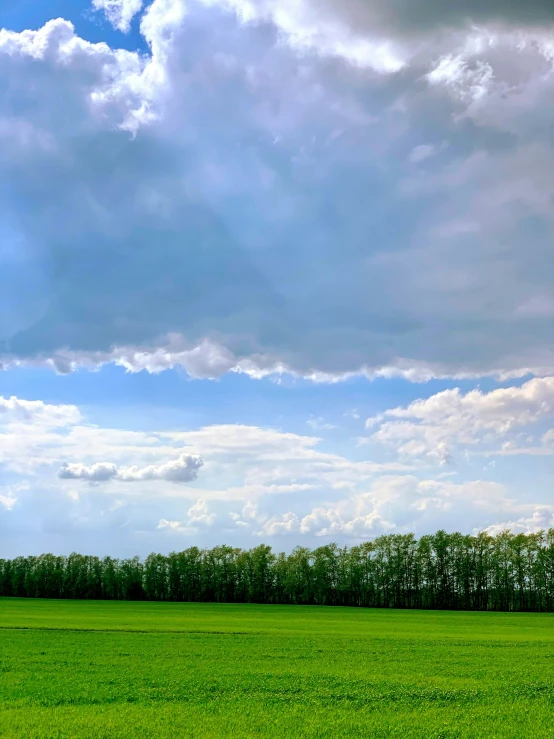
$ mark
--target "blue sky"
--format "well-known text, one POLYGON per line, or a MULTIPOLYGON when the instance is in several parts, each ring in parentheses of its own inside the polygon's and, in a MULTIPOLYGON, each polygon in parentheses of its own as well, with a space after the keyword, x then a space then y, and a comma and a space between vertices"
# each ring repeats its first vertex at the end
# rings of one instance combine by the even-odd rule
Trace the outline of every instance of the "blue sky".
POLYGON ((278 3, 273 0, 95 0, 91 3, 0 2, 0 171, 0 556, 75 549, 118 555, 228 542, 243 547, 266 541, 279 549, 336 541, 350 543, 390 532, 448 530, 533 531, 554 526, 554 351, 553 169, 554 10, 543 1, 505 10, 499 2, 347 1, 278 3))

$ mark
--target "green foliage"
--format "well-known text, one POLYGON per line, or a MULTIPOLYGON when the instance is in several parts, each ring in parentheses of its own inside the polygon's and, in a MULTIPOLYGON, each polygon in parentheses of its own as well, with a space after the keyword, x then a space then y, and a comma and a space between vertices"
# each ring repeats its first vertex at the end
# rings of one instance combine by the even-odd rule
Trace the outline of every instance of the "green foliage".
POLYGON ((554 617, 549 614, 473 613, 464 612, 243 605, 0 599, 0 736, 4 739, 91 739, 264 737, 317 738, 402 737, 408 739, 551 738, 554 706, 554 617))
POLYGON ((150 554, 143 563, 138 557, 122 560, 72 554, 68 557, 57 557, 51 554, 0 561, 0 596, 55 598, 325 605, 403 608, 526 611, 554 611, 554 530, 532 534, 513 534, 507 531, 495 537, 482 533, 476 536, 441 531, 416 540, 413 534, 384 536, 351 548, 329 544, 313 550, 298 546, 291 554, 275 555, 267 545, 261 545, 249 551, 224 545, 202 550, 196 547, 166 555, 150 554))

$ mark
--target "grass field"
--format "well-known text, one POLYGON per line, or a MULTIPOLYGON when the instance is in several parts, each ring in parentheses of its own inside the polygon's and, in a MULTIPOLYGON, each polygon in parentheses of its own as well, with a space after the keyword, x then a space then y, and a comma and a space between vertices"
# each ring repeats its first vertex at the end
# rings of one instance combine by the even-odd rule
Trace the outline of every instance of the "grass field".
POLYGON ((0 736, 27 739, 73 737, 101 738, 142 737, 178 739, 182 737, 418 737, 429 739, 444 737, 554 737, 554 615, 545 614, 511 614, 377 610, 316 607, 66 601, 0 599, 0 736))

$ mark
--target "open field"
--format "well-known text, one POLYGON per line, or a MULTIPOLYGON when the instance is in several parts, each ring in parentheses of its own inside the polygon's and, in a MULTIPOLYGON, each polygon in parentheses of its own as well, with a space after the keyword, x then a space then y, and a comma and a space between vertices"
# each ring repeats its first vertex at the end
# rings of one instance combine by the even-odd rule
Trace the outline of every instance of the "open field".
POLYGON ((31 600, 0 598, 0 736, 33 739, 76 737, 99 738, 150 737, 158 739, 188 737, 419 737, 429 739, 443 737, 554 737, 554 615, 378 610, 323 607, 31 600))

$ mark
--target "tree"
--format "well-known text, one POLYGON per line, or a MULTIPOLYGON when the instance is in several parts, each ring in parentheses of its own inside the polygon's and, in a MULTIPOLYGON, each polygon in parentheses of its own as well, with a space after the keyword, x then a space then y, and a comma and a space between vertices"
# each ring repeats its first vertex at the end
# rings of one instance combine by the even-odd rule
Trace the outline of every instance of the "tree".
POLYGON ((390 534, 348 548, 329 543, 316 548, 297 547, 289 554, 272 552, 269 546, 262 544, 248 551, 223 545, 208 549, 193 547, 166 555, 152 553, 142 563, 138 557, 121 560, 73 553, 66 557, 49 554, 0 560, 0 596, 60 598, 240 602, 409 608, 442 608, 476 610, 554 611, 554 529, 530 534, 514 534, 506 530, 494 537, 482 532, 474 536, 442 531, 416 539, 413 534, 390 534))

